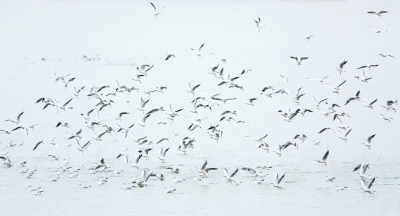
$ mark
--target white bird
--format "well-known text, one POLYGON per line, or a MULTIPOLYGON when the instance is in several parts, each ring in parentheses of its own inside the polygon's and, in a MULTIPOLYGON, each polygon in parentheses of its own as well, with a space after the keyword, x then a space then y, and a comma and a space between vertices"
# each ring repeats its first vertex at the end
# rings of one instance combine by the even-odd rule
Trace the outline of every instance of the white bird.
POLYGON ((121 112, 118 114, 114 112, 116 111, 112 110, 113 114, 114 113, 116 120, 121 120, 122 116, 125 115, 129 114, 129 112, 121 112))
POLYGON ((339 135, 340 138, 346 142, 347 142, 347 138, 348 134, 353 130, 351 128, 349 131, 348 130, 344 136, 338 131, 336 131, 339 135))
MULTIPOLYGON (((206 44, 204 43, 199 47, 198 52, 197 54, 199 58, 203 58, 202 57, 201 51, 202 47, 206 44)), ((196 51, 192 48, 190 48, 194 51, 196 51)), ((218 66, 217 65, 217 67, 218 67, 218 66)), ((216 70, 216 69, 215 68, 215 70, 216 70)))
POLYGON ((377 12, 373 11, 369 11, 366 13, 373 14, 374 14, 380 17, 382 17, 382 14, 388 13, 388 11, 381 11, 377 12))
POLYGON ((285 176, 285 174, 284 174, 279 178, 278 172, 274 177, 274 179, 273 183, 270 183, 275 187, 281 188, 280 184, 285 176))
POLYGON ((176 191, 178 189, 167 189, 166 187, 164 188, 165 192, 170 194, 176 191))
POLYGON ((165 159, 166 152, 170 149, 168 148, 164 150, 161 148, 160 149, 158 158, 163 162, 161 163, 165 163, 165 162, 166 157, 165 159))
POLYGON ((9 158, 10 157, 4 156, 0 156, 0 159, 4 160, 3 161, 3 165, 4 165, 8 168, 10 168, 12 166, 11 161, 9 158))
POLYGON ((286 81, 288 81, 288 79, 285 75, 273 73, 272 75, 276 75, 281 77, 282 78, 286 81))
MULTIPOLYGON (((154 18, 158 18, 156 17, 162 12, 157 10, 155 5, 151 2, 150 3, 154 9, 155 10, 154 17, 154 18)), ((163 6, 162 9, 164 8, 163 6)))
POLYGON ((192 123, 188 128, 189 131, 192 131, 199 127, 200 129, 201 127, 201 125, 196 123, 192 123))
POLYGON ((151 114, 146 114, 144 117, 139 119, 139 125, 143 127, 143 129, 146 125, 146 121, 148 117, 150 117, 151 114))
POLYGON ((193 87, 192 88, 189 82, 187 84, 189 91, 188 92, 193 94, 194 96, 195 92, 195 90, 202 84, 199 84, 193 87))
POLYGON ((195 168, 201 175, 206 176, 207 176, 209 171, 216 170, 218 170, 218 168, 206 168, 208 164, 208 163, 207 159, 200 169, 194 166, 194 170, 195 168))
POLYGON ((371 188, 373 184, 374 183, 376 178, 374 177, 371 181, 367 187, 365 180, 363 179, 359 180, 361 181, 362 188, 365 192, 372 193, 371 188))
POLYGON ((217 58, 221 59, 222 62, 225 63, 228 61, 232 61, 231 60, 218 56, 212 53, 210 54, 217 58))
POLYGON ((253 102, 259 98, 250 98, 248 102, 245 104, 249 105, 254 106, 254 103, 253 102))
POLYGON ((279 145, 277 149, 276 146, 274 152, 279 155, 280 158, 282 154, 282 152, 284 145, 279 145))
POLYGON ((394 119, 392 118, 388 118, 384 116, 381 114, 379 114, 382 119, 387 121, 392 122, 390 121, 394 119))
POLYGON ((307 78, 307 80, 314 81, 319 81, 322 85, 325 81, 325 79, 327 79, 330 75, 329 73, 328 75, 324 77, 321 79, 315 79, 307 78))
POLYGON ((82 147, 80 143, 76 138, 75 141, 75 142, 78 148, 77 149, 82 152, 83 155, 83 151, 87 149, 90 143, 90 140, 86 142, 82 147))
POLYGON ((322 28, 321 30, 304 38, 299 40, 305 40, 310 41, 311 38, 315 35, 316 35, 322 31, 322 28))
POLYGON ((379 33, 388 32, 384 30, 375 29, 370 26, 368 27, 373 31, 375 31, 375 33, 379 33))
POLYGON ((290 58, 295 59, 298 65, 301 65, 301 63, 304 59, 305 60, 309 59, 309 57, 303 57, 297 58, 299 57, 290 56, 290 58))
POLYGON ((370 150, 371 145, 371 141, 375 136, 377 134, 373 134, 375 135, 372 135, 367 138, 366 139, 362 144, 363 144, 369 148, 370 150))
POLYGON ((388 57, 395 58, 393 55, 387 54, 377 54, 380 56, 385 58, 388 57))
POLYGON ((260 138, 254 138, 247 136, 246 137, 246 138, 254 140, 258 142, 263 142, 263 138, 264 140, 268 135, 267 133, 266 135, 260 138))
POLYGON ((261 146, 260 144, 258 148, 262 148, 262 149, 267 151, 268 154, 269 152, 269 145, 266 143, 262 143, 261 146))
POLYGON ((345 72, 343 69, 344 65, 347 64, 348 60, 345 60, 341 62, 339 66, 340 67, 335 69, 337 70, 341 73, 340 74, 343 72, 345 72))
POLYGON ((326 161, 329 154, 329 150, 327 150, 327 151, 324 155, 320 161, 320 159, 316 160, 313 160, 316 162, 325 164, 326 167, 328 163, 327 161, 326 161))
POLYGON ((95 140, 100 141, 102 141, 101 137, 108 132, 106 132, 106 131, 98 135, 95 134, 94 130, 92 130, 92 134, 93 134, 95 140))
POLYGON ((355 172, 359 170, 359 176, 362 178, 367 178, 367 176, 365 176, 365 172, 366 172, 368 168, 370 168, 369 164, 366 164, 362 163, 360 164, 352 170, 354 171, 352 172, 355 172))
POLYGON ((266 25, 261 25, 261 20, 259 16, 258 19, 259 20, 255 20, 257 27, 257 31, 260 32, 260 29, 266 25))
MULTIPOLYGON (((139 160, 142 158, 143 154, 139 154, 135 159, 132 164, 133 167, 138 167, 139 160)), ((127 159, 126 160, 127 162, 127 159)))
POLYGON ((224 170, 224 177, 230 182, 234 181, 233 178, 237 173, 239 169, 237 168, 233 173, 229 173, 225 167, 224 170))

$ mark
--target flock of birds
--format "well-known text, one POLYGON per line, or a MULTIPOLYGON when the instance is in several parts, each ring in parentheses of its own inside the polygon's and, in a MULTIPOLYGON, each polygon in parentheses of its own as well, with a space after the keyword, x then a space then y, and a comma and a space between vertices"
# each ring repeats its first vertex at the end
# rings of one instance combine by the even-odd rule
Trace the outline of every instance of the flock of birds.
MULTIPOLYGON (((125 190, 150 186, 149 179, 163 181, 174 175, 174 184, 182 183, 186 178, 179 178, 180 169, 171 165, 165 168, 170 170, 167 175, 164 170, 151 170, 141 165, 141 160, 150 160, 157 150, 157 157, 159 161, 150 161, 154 163, 168 163, 168 151, 173 150, 180 151, 190 157, 189 151, 195 151, 194 147, 197 141, 196 137, 183 135, 177 145, 177 137, 181 134, 196 130, 202 130, 208 133, 209 137, 217 142, 223 138, 222 122, 233 122, 249 126, 248 122, 244 120, 235 120, 239 114, 228 103, 239 98, 224 98, 219 94, 213 94, 207 97, 199 91, 201 84, 187 83, 187 93, 193 95, 192 106, 187 115, 195 116, 207 109, 212 113, 215 106, 224 106, 228 109, 221 113, 219 119, 213 119, 217 123, 203 128, 201 122, 207 118, 188 117, 183 114, 185 108, 173 109, 172 106, 149 108, 150 97, 154 94, 161 94, 168 91, 168 87, 160 86, 153 90, 147 91, 140 90, 134 86, 130 87, 121 84, 115 79, 115 87, 108 85, 96 86, 90 85, 81 79, 87 84, 79 88, 72 86, 73 92, 70 99, 64 102, 60 102, 55 98, 41 97, 36 102, 36 106, 43 105, 43 110, 53 109, 57 113, 74 109, 78 109, 83 112, 79 118, 86 124, 86 128, 77 128, 69 122, 54 122, 55 128, 66 128, 75 132, 65 136, 39 140, 35 143, 29 142, 33 151, 44 151, 44 146, 59 146, 57 139, 66 140, 66 145, 71 146, 70 142, 74 142, 78 153, 83 154, 92 148, 93 142, 102 142, 103 138, 111 136, 115 139, 132 137, 137 146, 142 147, 139 151, 130 151, 124 147, 114 160, 131 164, 134 169, 141 169, 141 175, 133 177, 121 186, 125 190), (189 119, 191 122, 186 129, 155 141, 146 136, 140 137, 135 136, 134 127, 137 126, 145 129, 154 125, 172 125, 177 118, 189 119), (141 115, 137 122, 132 122, 128 125, 117 124, 112 126, 109 122, 113 117, 100 118, 100 114, 110 112, 118 123, 130 116, 137 110, 141 115), (81 106, 71 106, 78 96, 95 102, 89 110, 82 110, 81 106), (131 109, 121 112, 115 112, 118 106, 127 103, 132 105, 131 109), (132 94, 137 97, 138 104, 120 97, 123 95, 128 96, 132 94), (164 114, 164 120, 149 124, 147 119, 152 118, 162 119, 160 114, 164 114), (91 132, 92 137, 83 137, 83 130, 91 132), (161 143, 169 143, 174 146, 155 147, 161 143)), ((290 100, 299 107, 293 111, 289 107, 286 111, 278 110, 279 114, 287 122, 295 121, 297 116, 324 114, 326 118, 330 117, 338 124, 337 128, 332 127, 322 128, 319 133, 325 133, 330 131, 346 142, 351 138, 352 127, 344 125, 344 118, 351 117, 344 112, 338 112, 337 108, 345 108, 348 104, 358 102, 367 108, 374 109, 378 99, 370 101, 366 100, 359 91, 349 98, 343 104, 329 103, 329 98, 319 99, 311 97, 315 103, 315 108, 300 108, 300 100, 307 94, 302 92, 302 87, 293 93, 283 88, 277 89, 272 86, 265 86, 260 92, 260 97, 263 95, 270 98, 280 94, 290 95, 290 100)), ((243 183, 235 178, 239 172, 245 172, 252 176, 255 184, 263 184, 268 174, 261 172, 262 169, 273 170, 273 166, 239 167, 230 171, 223 167, 208 167, 208 159, 201 164, 193 164, 193 168, 197 173, 193 180, 198 181, 221 172, 227 182, 237 186, 243 183)), ((283 153, 291 148, 299 148, 298 142, 304 142, 308 137, 304 134, 298 134, 291 140, 281 145, 271 146, 265 141, 269 134, 260 137, 245 137, 259 143, 258 148, 269 153, 270 149, 279 157, 284 157, 283 153)), ((218 64, 210 69, 209 74, 223 80, 217 86, 227 86, 226 91, 237 89, 244 91, 244 87, 236 83, 239 79, 252 71, 250 68, 243 69, 238 76, 232 77, 224 72, 224 68, 218 64)), ((100 158, 91 166, 87 166, 87 172, 99 176, 96 184, 105 185, 111 179, 100 176, 109 173, 116 175, 121 174, 122 170, 112 168, 104 158, 100 158)), ((9 128, 0 130, 2 134, 8 135, 22 131, 28 136, 39 124, 28 124, 23 121, 24 111, 4 121, 10 123, 9 128)), ((5 168, 20 167, 18 171, 27 179, 33 178, 36 171, 29 168, 29 161, 14 161, 7 151, 0 157, 5 168)), ((343 60, 336 69, 339 76, 348 75, 367 84, 373 78, 366 75, 365 69, 371 70, 380 64, 366 65, 359 67, 360 75, 352 74, 345 70, 348 60, 343 60)), ((70 178, 78 178, 83 169, 71 167, 69 159, 65 159, 57 168, 57 177, 50 176, 48 181, 55 182, 67 175, 70 178)), ((362 190, 371 193, 371 187, 377 178, 366 175, 367 170, 371 167, 369 163, 361 163, 352 170, 358 173, 362 190)), ((322 78, 306 80, 319 82, 335 94, 339 94, 344 91, 346 80, 337 85, 327 83, 330 74, 322 78)), ((137 67, 134 81, 144 83, 147 76, 151 76, 151 70, 155 65, 144 64, 137 67)), ((60 75, 52 70, 56 82, 62 82, 65 89, 69 87, 77 79, 70 74, 60 75)), ((285 173, 275 173, 270 179, 270 183, 275 187, 283 187, 285 173)), ((388 112, 396 112, 397 99, 390 99, 378 106, 388 112)), ((328 166, 330 151, 328 150, 315 162, 328 166)), ((300 66, 308 60, 308 56, 289 56, 300 66)), ((370 149, 376 134, 370 134, 362 144, 370 149)), ((45 189, 40 186, 28 187, 36 195, 44 194, 45 189)), ((257 104, 258 97, 251 97, 245 103, 250 109, 257 104)), ((206 43, 202 43, 198 49, 191 48, 200 59, 203 55, 202 50, 206 43)), ((255 21, 257 31, 260 32, 264 26, 259 16, 255 21)), ((173 61, 178 57, 168 52, 164 61, 173 61)), ((224 64, 232 60, 210 53, 224 64)), ((154 4, 149 2, 154 9, 154 18, 158 17, 161 12, 154 4)), ((385 11, 374 12, 369 10, 368 14, 374 14, 380 17, 389 12, 385 11)), ((179 189, 172 186, 164 189, 166 193, 172 193, 179 189)), ((323 29, 302 39, 308 42, 323 29)), ((49 153, 44 156, 59 161, 59 156, 49 153)), ((382 120, 390 122, 392 118, 379 113, 382 120)), ((11 142, 4 148, 15 148, 18 144, 11 142)), ((287 81, 288 77, 282 74, 273 74, 287 81)), ((332 182, 336 178, 327 176, 326 181, 332 182)), ((382 57, 396 58, 387 54, 378 54, 382 57)), ((81 185, 82 190, 88 188, 93 185, 81 185)), ((369 27, 377 33, 386 32, 369 27)), ((342 191, 347 187, 337 189, 342 191)))

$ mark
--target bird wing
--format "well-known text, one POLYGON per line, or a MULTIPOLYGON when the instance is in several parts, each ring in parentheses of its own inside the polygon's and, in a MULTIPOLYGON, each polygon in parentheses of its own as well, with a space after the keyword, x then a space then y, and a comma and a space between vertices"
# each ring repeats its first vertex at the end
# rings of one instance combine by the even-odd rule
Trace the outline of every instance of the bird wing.
POLYGON ((151 1, 150 3, 154 9, 156 12, 157 10, 155 6, 151 1))
POLYGON ((283 174, 279 179, 278 183, 279 185, 285 176, 285 174, 283 174))
POLYGON ((25 113, 23 112, 22 112, 17 116, 17 120, 20 121, 20 117, 25 113))
POLYGON ((208 162, 207 159, 201 168, 201 170, 205 170, 207 166, 208 162))
POLYGON ((324 162, 327 158, 329 154, 329 150, 327 150, 327 151, 322 158, 322 159, 324 162))

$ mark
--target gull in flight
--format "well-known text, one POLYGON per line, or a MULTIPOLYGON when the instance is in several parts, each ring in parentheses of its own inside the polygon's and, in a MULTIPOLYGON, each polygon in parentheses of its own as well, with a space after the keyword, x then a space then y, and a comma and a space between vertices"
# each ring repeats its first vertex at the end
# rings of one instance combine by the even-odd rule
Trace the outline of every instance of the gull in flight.
POLYGON ((160 149, 158 158, 163 162, 161 163, 165 163, 165 162, 166 157, 165 159, 166 152, 170 149, 168 148, 164 150, 161 148, 160 149))
POLYGON ((298 57, 290 56, 290 58, 295 59, 298 65, 301 65, 301 62, 304 60, 306 60, 310 57, 300 57, 300 61, 298 57))
POLYGON ((120 112, 119 114, 115 113, 115 112, 113 109, 112 111, 114 114, 116 118, 116 120, 121 120, 121 117, 124 115, 129 114, 129 112, 120 112))
MULTIPOLYGON (((197 54, 199 58, 203 58, 202 57, 201 51, 202 47, 206 44, 204 43, 199 47, 198 52, 197 54)), ((214 72, 217 68, 218 68, 218 65, 216 69, 215 67, 215 70, 214 69, 213 67, 214 72)), ((194 51, 195 51, 192 47, 191 49, 194 51)))
POLYGON ((362 188, 365 192, 372 193, 371 188, 373 184, 374 183, 376 178, 374 177, 371 181, 367 187, 365 180, 363 179, 359 180, 361 181, 362 188))
MULTIPOLYGON (((154 17, 154 18, 158 18, 156 17, 162 12, 157 10, 155 5, 151 2, 150 3, 154 9, 155 10, 154 17)), ((164 8, 163 6, 162 9, 164 8)))
POLYGON ((377 102, 378 99, 375 99, 375 100, 371 102, 368 104, 364 102, 361 102, 365 104, 365 107, 367 107, 371 109, 373 109, 373 105, 376 101, 377 102))
MULTIPOLYGON (((312 98, 314 101, 316 106, 319 107, 320 104, 325 101, 329 99, 327 98, 323 99, 323 100, 318 101, 315 99, 316 98, 312 96, 312 98)), ((324 103, 327 104, 327 102, 324 103)))
POLYGON ((375 136, 377 134, 375 134, 370 136, 361 144, 364 144, 366 146, 370 149, 371 145, 371 141, 375 136))
POLYGON ((384 30, 375 29, 370 26, 369 27, 370 29, 374 31, 376 32, 374 33, 379 33, 388 32, 384 30))
POLYGON ((89 146, 90 142, 90 140, 86 142, 82 147, 80 143, 76 138, 75 141, 75 142, 78 148, 77 149, 82 152, 83 155, 83 151, 89 146))
POLYGON ((224 58, 223 58, 212 53, 210 54, 217 58, 222 59, 220 60, 224 63, 226 63, 226 61, 231 61, 231 60, 224 58))
POLYGON ((267 137, 268 135, 267 133, 266 135, 260 138, 251 138, 253 137, 246 136, 246 138, 254 140, 258 142, 263 142, 263 139, 267 137))
POLYGON ((340 67, 335 69, 337 70, 341 73, 340 74, 343 72, 345 72, 343 69, 344 65, 347 64, 348 60, 345 60, 341 62, 339 66, 340 67))
POLYGON ((300 39, 301 41, 306 40, 306 41, 310 41, 311 38, 315 35, 321 32, 322 30, 322 29, 317 32, 302 39, 300 39))
POLYGON ((321 79, 315 79, 307 78, 307 80, 314 81, 318 81, 322 84, 324 84, 326 78, 327 79, 330 75, 329 73, 328 75, 321 79))
POLYGON ((218 170, 218 168, 206 168, 208 164, 208 163, 207 159, 200 169, 194 166, 194 170, 195 168, 201 175, 206 176, 207 176, 209 171, 214 170, 218 170))
POLYGON ((278 172, 274 177, 274 179, 273 183, 270 183, 275 187, 281 188, 280 184, 285 176, 285 174, 284 174, 279 178, 278 172))
POLYGON ((249 105, 254 106, 253 102, 258 99, 256 98, 250 98, 248 102, 245 104, 249 105))
POLYGON ((370 168, 369 164, 366 164, 362 163, 360 164, 353 169, 353 172, 355 172, 359 170, 359 174, 361 178, 368 178, 365 176, 365 172, 366 172, 368 168, 370 168))
POLYGON ((228 172, 226 168, 224 168, 224 177, 230 182, 234 181, 233 178, 237 173, 239 169, 237 168, 232 174, 228 172))
POLYGON ((348 134, 353 130, 351 128, 349 131, 348 130, 344 136, 338 131, 335 132, 338 133, 340 138, 346 142, 347 142, 347 138, 348 134))
POLYGON ((389 57, 396 58, 392 55, 381 54, 377 54, 380 56, 385 57, 383 58, 389 57))
POLYGON ((392 118, 388 118, 384 116, 381 114, 379 114, 382 119, 387 121, 392 122, 390 121, 394 119, 392 118))
POLYGON ((268 154, 269 152, 269 145, 266 143, 262 143, 261 146, 260 144, 258 148, 262 148, 264 151, 265 149, 268 154))
POLYGON ((102 141, 101 137, 108 132, 106 132, 106 131, 98 135, 95 134, 94 130, 92 130, 92 134, 93 134, 95 140, 100 141, 102 141))
POLYGON ((55 82, 57 82, 59 80, 64 81, 66 77, 70 75, 71 74, 63 75, 65 76, 60 76, 51 69, 50 69, 56 77, 55 82))
POLYGON ((257 18, 255 21, 257 25, 257 31, 260 32, 260 29, 266 25, 261 25, 261 20, 259 16, 257 21, 257 18))
POLYGON ((388 13, 388 11, 381 11, 377 12, 373 11, 368 11, 367 13, 371 14, 375 14, 380 17, 382 17, 382 14, 388 13))
POLYGON ((329 154, 329 150, 327 150, 327 151, 324 155, 321 160, 317 159, 319 160, 313 160, 316 162, 325 164, 326 167, 328 163, 326 160, 329 154))
POLYGON ((167 55, 165 59, 166 60, 168 60, 173 57, 174 58, 176 57, 174 56, 176 55, 172 54, 167 53, 167 55))
POLYGON ((191 85, 188 81, 187 85, 189 90, 188 92, 193 94, 194 96, 195 92, 195 90, 202 84, 199 84, 193 87, 191 87, 191 85))
POLYGON ((273 73, 273 75, 275 75, 279 76, 285 80, 286 81, 288 81, 288 79, 285 75, 273 73))
POLYGON ((365 65, 358 68, 356 69, 361 69, 368 68, 369 70, 373 67, 376 67, 380 65, 378 64, 374 64, 376 65, 365 65))

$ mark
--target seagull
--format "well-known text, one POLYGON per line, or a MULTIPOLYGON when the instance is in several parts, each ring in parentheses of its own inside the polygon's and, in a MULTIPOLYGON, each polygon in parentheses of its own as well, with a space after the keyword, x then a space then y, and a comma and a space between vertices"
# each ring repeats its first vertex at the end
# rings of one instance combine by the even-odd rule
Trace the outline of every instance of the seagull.
POLYGON ((376 178, 374 177, 371 181, 367 187, 365 180, 363 179, 359 180, 361 181, 362 188, 365 192, 372 193, 371 188, 373 184, 374 183, 376 178))
POLYGON ((231 114, 237 115, 236 111, 232 111, 226 110, 228 111, 225 111, 220 115, 231 114))
POLYGON ((166 152, 170 149, 169 148, 165 149, 165 152, 161 147, 160 149, 158 158, 163 162, 161 163, 165 163, 165 158, 166 160, 165 156, 166 152))
POLYGON ((370 26, 368 27, 372 30, 376 32, 374 33, 377 33, 388 32, 384 30, 375 29, 370 26))
MULTIPOLYGON (((143 155, 144 154, 139 154, 135 159, 132 164, 133 167, 138 167, 139 160, 140 160, 143 155)), ((126 164, 128 159, 128 157, 127 159, 127 155, 125 161, 126 159, 126 164)), ((125 158, 125 155, 124 156, 125 158)))
MULTIPOLYGON (((149 66, 151 65, 141 65, 140 69, 138 66, 136 69, 138 72, 144 75, 147 75, 147 72, 153 68, 154 66, 155 65, 149 66)), ((121 86, 121 89, 125 89, 128 87, 124 86, 121 86)))
POLYGON ((75 141, 75 142, 78 148, 77 149, 82 152, 83 155, 83 151, 87 149, 90 143, 90 140, 86 142, 82 147, 80 143, 76 138, 75 141))
POLYGON ((288 81, 288 78, 284 75, 280 74, 272 73, 272 75, 276 75, 281 77, 282 78, 286 81, 288 81))
POLYGON ((280 184, 283 179, 285 176, 285 174, 283 174, 279 179, 279 177, 278 173, 277 173, 274 178, 273 184, 272 182, 271 185, 272 183, 274 187, 276 187, 281 188, 280 184))
MULTIPOLYGON (((314 101, 316 106, 319 107, 320 104, 325 101, 329 99, 327 98, 326 98, 322 100, 319 101, 314 98, 316 97, 311 96, 314 101)), ((326 102, 325 102, 326 104, 328 103, 326 102)))
POLYGON ((319 160, 313 160, 316 162, 325 164, 326 167, 328 163, 326 160, 329 154, 329 150, 327 150, 327 151, 324 155, 321 160, 317 159, 319 160))
POLYGON ((325 176, 326 179, 324 180, 331 182, 337 177, 333 177, 329 178, 328 176, 325 176))
POLYGON ((301 41, 305 40, 310 41, 311 38, 315 35, 321 32, 322 30, 323 29, 320 30, 317 32, 302 39, 300 39, 301 41))
POLYGON ((151 114, 146 114, 143 118, 139 119, 139 125, 143 127, 143 129, 146 125, 146 121, 148 117, 150 117, 151 114))
POLYGON ((102 141, 101 137, 108 132, 106 132, 106 131, 98 135, 95 134, 94 130, 92 130, 92 134, 93 134, 95 140, 100 141, 102 141))
POLYGON ((378 64, 374 64, 376 65, 365 65, 357 68, 357 69, 361 69, 368 68, 369 70, 373 67, 376 67, 380 65, 378 64))
POLYGON ((12 166, 11 161, 9 158, 10 157, 4 156, 0 156, 0 159, 2 159, 4 164, 2 165, 4 165, 8 168, 10 168, 12 166))
POLYGON ((393 104, 397 104, 397 100, 393 101, 392 100, 388 100, 386 103, 386 105, 380 105, 381 108, 387 109, 387 111, 391 110, 395 110, 393 111, 397 112, 396 108, 392 107, 393 104))
POLYGON ((264 151, 265 149, 268 154, 269 152, 269 145, 266 143, 262 143, 261 146, 260 144, 258 148, 262 148, 264 151))
POLYGON ((385 57, 383 58, 389 57, 396 58, 392 55, 381 54, 377 54, 380 56, 385 57))
POLYGON ((284 145, 279 145, 277 150, 276 146, 274 152, 279 155, 280 158, 282 154, 282 152, 284 145))
POLYGON ((150 150, 151 152, 152 148, 146 148, 148 149, 140 150, 139 149, 139 153, 142 153, 142 157, 145 157, 147 161, 149 156, 149 152, 150 150))
POLYGON ((365 107, 369 107, 367 108, 373 109, 373 104, 379 99, 375 99, 375 100, 371 102, 368 104, 364 103, 366 102, 361 102, 365 104, 364 108, 365 107))
MULTIPOLYGON (((150 3, 154 9, 155 10, 154 17, 154 18, 158 18, 157 17, 161 12, 162 11, 157 11, 156 7, 151 1, 150 3)), ((163 6, 162 9, 164 8, 163 6)))
POLYGON ((382 14, 388 13, 388 11, 381 11, 377 12, 373 11, 368 11, 367 13, 371 14, 375 14, 380 17, 382 17, 382 14))
MULTIPOLYGON (((117 126, 120 128, 116 131, 118 132, 122 132, 121 131, 124 133, 124 137, 125 139, 130 131, 130 129, 134 126, 134 122, 133 124, 128 127, 129 128, 124 128, 117 124, 117 126)), ((132 131, 131 134, 133 137, 132 131)))
POLYGON ((75 86, 73 86, 73 90, 75 98, 76 97, 78 97, 80 92, 86 87, 84 86, 82 87, 77 90, 75 86))
POLYGON ((192 88, 189 82, 187 84, 189 91, 188 92, 193 94, 194 96, 195 92, 195 90, 202 84, 199 84, 193 87, 192 88))
POLYGON ((340 73, 341 75, 342 72, 346 72, 343 70, 344 65, 347 64, 348 60, 345 60, 341 62, 339 66, 339 70, 337 67, 336 70, 338 70, 340 73))
POLYGON ((51 69, 50 69, 56 77, 55 82, 57 82, 59 80, 64 81, 65 78, 71 74, 63 75, 65 76, 60 76, 51 69))
POLYGON ((131 80, 137 81, 141 83, 142 80, 140 79, 144 76, 147 76, 143 74, 135 74, 135 77, 131 80))
POLYGON ((246 138, 254 140, 258 142, 263 142, 263 139, 267 137, 268 135, 267 133, 266 135, 260 138, 252 138, 248 136, 246 136, 246 138))
POLYGON ((167 53, 167 55, 165 59, 166 60, 168 60, 173 57, 174 58, 176 57, 174 56, 176 55, 172 54, 167 53))
POLYGON ((188 128, 189 131, 192 131, 199 127, 201 128, 201 125, 196 123, 192 123, 188 128))
POLYGON ((259 16, 257 21, 257 18, 255 21, 257 25, 257 31, 260 32, 260 29, 266 25, 261 25, 261 20, 259 16))
POLYGON ((328 88, 332 89, 332 92, 338 94, 341 92, 339 91, 343 91, 345 90, 341 90, 340 87, 345 83, 346 83, 347 80, 344 81, 337 86, 336 87, 332 86, 331 86, 327 83, 326 82, 324 83, 328 88))
POLYGON ((67 81, 65 82, 63 79, 65 89, 67 89, 68 83, 69 83, 75 80, 76 77, 72 77, 74 78, 71 78, 67 81))
POLYGON ((218 170, 218 168, 206 168, 208 164, 208 163, 207 159, 200 169, 194 166, 194 170, 195 168, 201 175, 206 176, 207 176, 209 171, 216 170, 218 170))
MULTIPOLYGON (((199 58, 202 58, 202 56, 201 52, 200 52, 202 48, 205 44, 204 42, 200 47, 199 46, 198 53, 197 54, 199 58)), ((191 49, 194 51, 195 51, 192 47, 191 49)), ((217 65, 217 67, 218 67, 218 66, 217 65)), ((216 69, 215 68, 215 70, 216 70, 216 69)))
POLYGON ((319 81, 322 85, 325 81, 325 79, 327 79, 330 75, 329 73, 328 75, 324 77, 321 79, 315 79, 307 78, 307 80, 314 81, 319 81))
POLYGON ((257 98, 251 98, 250 97, 249 102, 245 103, 248 105, 254 106, 253 101, 257 100, 257 98))
POLYGON ((78 138, 81 139, 82 137, 81 132, 82 134, 82 129, 80 129, 80 130, 70 137, 68 139, 78 138))
POLYGON ((224 63, 226 63, 226 61, 231 61, 231 60, 224 58, 223 58, 212 53, 210 54, 217 58, 222 59, 220 60, 224 63))
POLYGON ((14 115, 12 119, 10 119, 4 120, 6 121, 4 122, 9 121, 17 125, 17 126, 21 123, 20 120, 21 117, 24 113, 25 112, 21 112, 17 117, 18 118, 14 119, 14 115))
POLYGON ((228 172, 226 168, 224 168, 224 177, 230 182, 234 181, 233 178, 237 173, 239 169, 238 168, 231 174, 228 172))
POLYGON ((334 135, 335 133, 333 129, 331 129, 333 128, 328 127, 324 128, 318 132, 318 134, 322 133, 327 130, 331 130, 334 135))
POLYGON ((64 127, 69 128, 69 124, 67 122, 61 123, 63 122, 58 122, 56 126, 56 128, 60 126, 64 127))
POLYGON ((306 60, 310 57, 300 57, 300 61, 298 57, 290 56, 290 58, 295 59, 298 65, 301 65, 301 62, 304 60, 306 60))
POLYGON ((368 178, 365 176, 365 172, 366 172, 368 168, 370 168, 369 164, 366 164, 362 163, 360 164, 353 169, 353 172, 355 172, 359 170, 359 174, 361 178, 368 178))
POLYGON ((121 117, 124 115, 129 114, 129 112, 121 112, 117 115, 113 109, 112 111, 114 114, 116 118, 116 120, 121 120, 121 117))
POLYGON ((388 118, 384 116, 381 114, 379 114, 382 119, 387 121, 392 122, 390 121, 394 119, 392 118, 388 118))
POLYGON ((360 98, 360 90, 358 91, 357 92, 354 97, 349 98, 346 102, 345 105, 348 105, 351 101, 356 100, 360 100, 361 96, 360 98))
POLYGON ((146 171, 144 170, 143 170, 141 175, 138 181, 138 185, 139 187, 143 187, 147 185, 147 182, 150 177, 151 177, 152 173, 151 173, 148 175, 146 175, 146 171))
POLYGON ((348 130, 344 136, 338 131, 336 131, 339 135, 341 139, 345 141, 346 142, 347 142, 347 138, 348 134, 353 130, 351 128, 349 131, 348 130))
POLYGON ((375 134, 370 136, 365 140, 366 141, 361 144, 363 144, 369 148, 370 150, 371 145, 371 141, 375 136, 377 134, 375 134))
POLYGON ((307 136, 304 134, 303 133, 300 137, 300 134, 298 134, 292 139, 297 139, 297 138, 301 140, 302 140, 303 143, 306 138, 307 140, 307 136))
POLYGON ((170 194, 176 191, 178 189, 168 189, 165 187, 164 189, 166 193, 170 193, 170 194))
POLYGON ((23 126, 19 126, 15 128, 11 131, 15 131, 19 129, 23 129, 24 130, 26 135, 28 135, 28 128, 23 126))
POLYGON ((95 110, 93 109, 89 110, 87 113, 85 117, 85 114, 81 114, 83 117, 84 115, 85 120, 89 120, 90 118, 90 114, 95 110))

